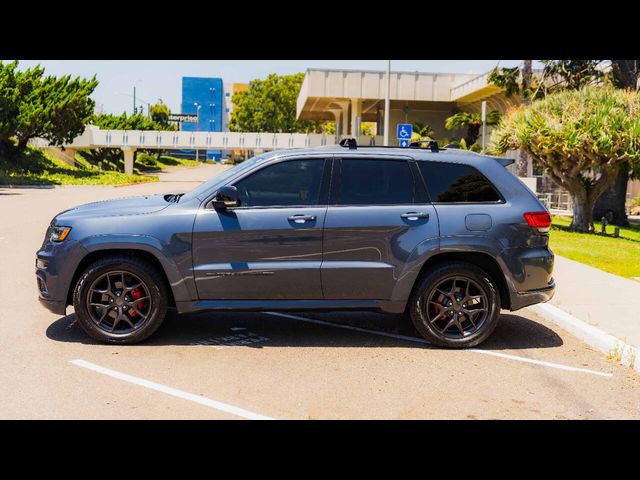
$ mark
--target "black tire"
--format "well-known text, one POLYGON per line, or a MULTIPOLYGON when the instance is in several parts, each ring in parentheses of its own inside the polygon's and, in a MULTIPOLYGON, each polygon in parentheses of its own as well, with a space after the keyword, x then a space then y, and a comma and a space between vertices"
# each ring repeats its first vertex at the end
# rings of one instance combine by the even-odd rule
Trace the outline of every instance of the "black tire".
POLYGON ((162 274, 152 265, 137 257, 125 255, 114 255, 100 259, 89 265, 79 278, 74 289, 73 302, 79 325, 89 336, 104 343, 117 344, 132 344, 140 342, 152 335, 161 325, 166 315, 169 295, 168 287, 162 274), (122 333, 117 331, 111 332, 101 326, 93 319, 88 305, 91 286, 108 272, 125 272, 134 275, 143 282, 150 300, 145 320, 140 317, 140 325, 130 331, 122 333))
MULTIPOLYGON (((464 262, 455 262, 447 264, 442 264, 427 272, 419 279, 409 301, 408 310, 414 326, 423 337, 435 345, 450 348, 467 348, 475 346, 481 343, 489 337, 497 325, 501 309, 500 296, 495 281, 482 269, 472 264, 464 262), (479 304, 476 308, 480 309, 480 303, 485 302, 486 313, 482 309, 476 316, 472 315, 470 320, 467 314, 459 313, 460 310, 445 313, 443 306, 429 300, 435 295, 446 299, 449 303, 451 297, 442 294, 436 288, 443 285, 452 285, 452 289, 457 288, 453 282, 454 277, 459 282, 467 278, 474 291, 479 294, 473 297, 479 297, 484 294, 482 299, 475 300, 479 304), (455 313, 463 320, 446 328, 455 313), (438 322, 448 324, 438 328, 438 322), (469 333, 465 330, 464 325, 469 325, 469 333), (434 311, 428 308, 440 309, 434 311), (473 318, 476 322, 472 323, 473 318)), ((455 307, 467 313, 461 306, 455 307)), ((451 306, 446 309, 455 308, 451 306)))

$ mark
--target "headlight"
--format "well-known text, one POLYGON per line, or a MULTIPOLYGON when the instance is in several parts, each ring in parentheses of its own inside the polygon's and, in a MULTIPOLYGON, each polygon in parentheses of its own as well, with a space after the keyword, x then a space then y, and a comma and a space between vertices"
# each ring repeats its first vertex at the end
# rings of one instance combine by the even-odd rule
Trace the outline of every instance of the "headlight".
POLYGON ((54 242, 60 242, 64 241, 67 237, 71 230, 71 227, 57 226, 52 226, 50 230, 50 240, 54 242))

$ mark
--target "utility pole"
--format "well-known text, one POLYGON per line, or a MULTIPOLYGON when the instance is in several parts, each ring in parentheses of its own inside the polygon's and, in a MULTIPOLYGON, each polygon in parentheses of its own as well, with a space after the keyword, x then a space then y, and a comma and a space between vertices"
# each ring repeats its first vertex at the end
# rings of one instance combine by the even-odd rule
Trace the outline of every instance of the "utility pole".
MULTIPOLYGON (((199 112, 201 108, 201 104, 200 106, 197 102, 193 104, 196 106, 196 113, 197 117, 196 126, 196 132, 198 132, 199 128, 199 112)), ((196 145, 196 161, 199 161, 199 150, 196 145)))
POLYGON ((384 118, 384 146, 389 146, 389 133, 390 111, 390 60, 387 60, 386 81, 385 103, 384 118))

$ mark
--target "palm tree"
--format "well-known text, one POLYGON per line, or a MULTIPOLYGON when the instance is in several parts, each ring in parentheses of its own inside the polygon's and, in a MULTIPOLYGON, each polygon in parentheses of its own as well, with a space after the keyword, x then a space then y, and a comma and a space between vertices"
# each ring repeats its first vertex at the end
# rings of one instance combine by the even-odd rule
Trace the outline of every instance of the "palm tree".
MULTIPOLYGON (((460 112, 448 117, 445 122, 445 127, 449 130, 465 127, 467 128, 467 132, 465 138, 466 145, 471 146, 476 143, 480 133, 480 128, 482 125, 481 113, 476 113, 460 112)), ((486 117, 486 125, 497 125, 500 120, 500 113, 494 110, 488 113, 486 117)))

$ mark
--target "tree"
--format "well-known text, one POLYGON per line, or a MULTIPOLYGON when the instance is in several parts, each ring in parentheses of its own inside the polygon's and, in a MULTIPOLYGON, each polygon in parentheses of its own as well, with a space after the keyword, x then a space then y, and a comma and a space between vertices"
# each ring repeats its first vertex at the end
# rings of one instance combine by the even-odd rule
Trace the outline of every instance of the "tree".
POLYGON ((149 113, 152 120, 163 127, 163 129, 169 129, 170 125, 171 125, 169 121, 170 110, 167 105, 166 106, 160 98, 157 103, 149 107, 149 113))
POLYGON ((62 77, 44 76, 44 68, 38 66, 22 71, 17 70, 18 61, 6 65, 0 64, 0 155, 7 156, 17 163, 29 140, 38 137, 48 140, 51 145, 57 146, 70 142, 84 131, 85 125, 92 116, 95 103, 89 96, 98 85, 95 75, 92 79, 72 78, 68 75, 62 77))
POLYGON ((599 83, 605 75, 604 71, 601 67, 603 60, 540 60, 544 67, 543 74, 545 94, 561 89, 579 89, 585 86, 599 83))
MULTIPOLYGON (((614 182, 601 196, 596 202, 594 209, 594 218, 598 219, 602 217, 608 218, 609 222, 621 226, 626 226, 629 224, 626 213, 626 194, 629 178, 640 178, 640 161, 630 166, 626 164, 621 165, 614 182)), ((623 89, 638 89, 638 82, 640 79, 640 60, 611 60, 611 69, 609 75, 611 82, 615 87, 623 89)))
MULTIPOLYGON (((604 72, 599 68, 603 60, 540 60, 544 67, 540 76, 534 75, 532 66, 533 60, 524 60, 521 67, 504 68, 500 69, 494 68, 488 76, 488 82, 502 88, 507 98, 519 97, 520 103, 527 105, 533 101, 544 97, 548 94, 561 89, 577 89, 592 84, 602 78, 604 72)), ((517 175, 525 177, 528 173, 528 167, 529 161, 527 153, 520 149, 516 156, 514 168, 517 175)))
MULTIPOLYGON (((465 139, 466 144, 470 147, 475 144, 479 136, 482 123, 482 118, 480 113, 475 113, 461 112, 447 118, 445 122, 445 127, 449 130, 465 127, 467 128, 465 139)), ((500 120, 500 113, 497 111, 492 111, 486 114, 486 121, 487 125, 497 125, 500 120)))
POLYGON ((331 121, 328 121, 323 124, 321 128, 322 128, 322 132, 326 135, 335 135, 336 131, 336 123, 331 121))
POLYGON ((281 76, 276 74, 269 74, 265 80, 256 79, 250 82, 248 90, 235 92, 232 98, 234 106, 229 124, 230 130, 239 132, 308 133, 322 133, 322 121, 301 121, 296 118, 297 99, 304 77, 303 72, 298 74, 281 76))
MULTIPOLYGON (((139 113, 129 116, 124 111, 121 115, 105 114, 98 114, 93 116, 90 123, 104 130, 172 130, 175 128, 168 121, 168 113, 166 123, 162 123, 139 113)), ((124 170, 123 154, 121 149, 100 148, 87 152, 83 152, 83 156, 95 165, 99 162, 106 162, 116 169, 121 165, 124 170)), ((157 149, 154 153, 159 157, 164 152, 157 149)), ((136 158, 139 149, 136 152, 136 158)))
POLYGON ((504 67, 500 69, 497 67, 490 71, 487 80, 487 82, 503 89, 506 97, 510 98, 521 95, 522 87, 519 80, 520 74, 520 67, 504 67))
MULTIPOLYGON (((544 94, 540 90, 540 83, 533 74, 532 64, 532 60, 523 60, 522 68, 518 67, 504 68, 501 69, 495 68, 489 73, 488 82, 502 88, 505 92, 507 98, 519 97, 520 102, 524 104, 528 104, 534 99, 544 94)), ((515 162, 515 173, 520 176, 527 176, 529 160, 525 151, 519 150, 516 155, 515 162)))
POLYGON ((429 124, 425 123, 421 123, 415 122, 417 123, 413 123, 413 136, 414 136, 421 140, 433 138, 432 137, 435 133, 433 129, 429 124))
POLYGON ((523 105, 507 114, 492 135, 492 152, 503 153, 508 150, 523 149, 543 166, 551 179, 569 191, 572 197, 574 214, 571 229, 578 231, 593 231, 593 208, 597 199, 613 181, 619 165, 640 160, 640 117, 637 113, 640 109, 640 94, 607 87, 586 87, 580 90, 566 90, 551 94, 529 105, 523 105))

